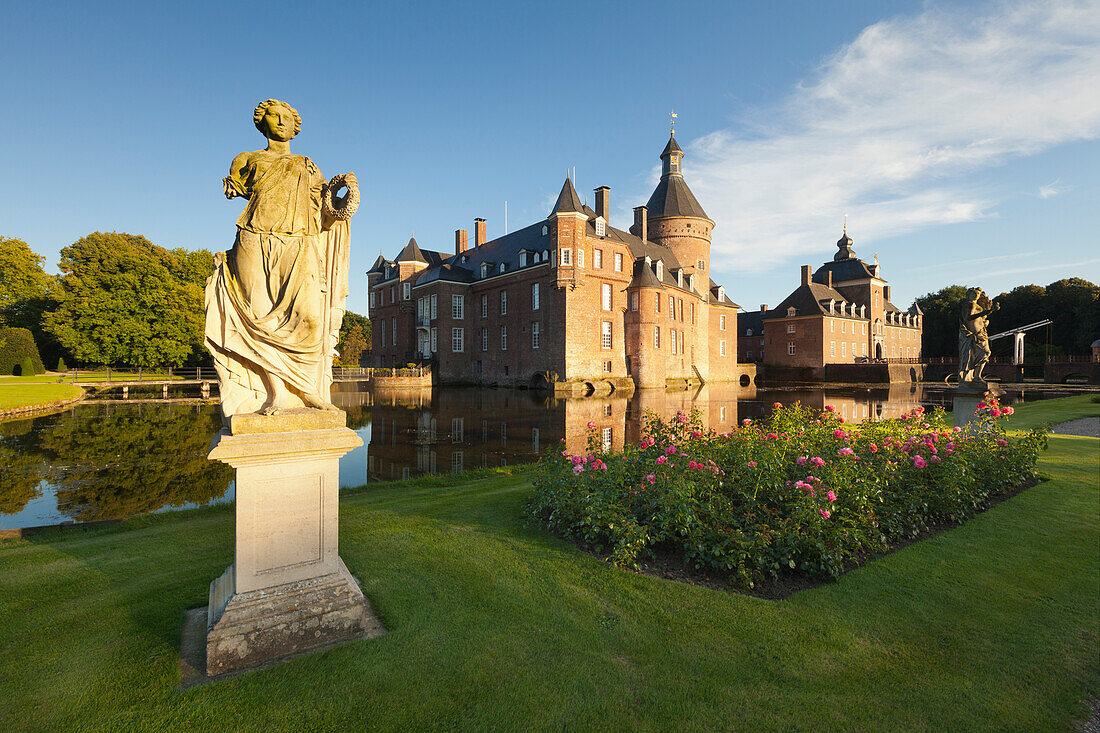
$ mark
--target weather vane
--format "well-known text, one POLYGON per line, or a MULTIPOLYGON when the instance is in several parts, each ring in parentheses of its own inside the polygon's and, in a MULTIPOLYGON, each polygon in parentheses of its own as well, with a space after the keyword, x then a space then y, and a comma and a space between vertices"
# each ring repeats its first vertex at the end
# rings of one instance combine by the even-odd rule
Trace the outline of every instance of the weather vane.
POLYGON ((674 134, 675 130, 675 123, 677 116, 673 109, 670 112, 670 134, 674 134))
POLYGON ((846 237, 847 222, 848 214, 846 213, 844 214, 843 231, 843 232, 846 237))

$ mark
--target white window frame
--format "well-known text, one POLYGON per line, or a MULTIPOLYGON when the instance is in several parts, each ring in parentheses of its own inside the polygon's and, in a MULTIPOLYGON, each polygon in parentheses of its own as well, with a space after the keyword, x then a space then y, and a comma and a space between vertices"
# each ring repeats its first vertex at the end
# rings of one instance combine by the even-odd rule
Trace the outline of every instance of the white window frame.
POLYGON ((596 268, 602 269, 602 257, 603 251, 602 249, 596 248, 593 253, 593 267, 596 268))
POLYGON ((630 294, 630 301, 631 311, 638 311, 639 300, 637 291, 630 294))
POLYGON ((623 257, 622 253, 616 252, 614 255, 614 272, 622 272, 623 266, 623 257))
POLYGON ((795 324, 791 323, 787 323, 787 332, 788 334, 792 334, 796 333, 796 329, 795 324))
POLYGON ((402 284, 402 300, 411 300, 411 283, 406 282, 402 284))
POLYGON ((836 342, 831 340, 830 345, 830 357, 836 357, 836 342))
POLYGON ((484 326, 481 330, 481 352, 487 352, 488 348, 488 329, 484 326))
POLYGON ((585 250, 578 248, 576 251, 576 266, 581 268, 585 267, 585 256, 584 258, 585 250))
POLYGON ((605 311, 612 311, 613 300, 612 287, 610 283, 601 283, 601 297, 602 309, 605 311))
POLYGON ((433 354, 437 353, 437 327, 432 327, 430 331, 430 349, 433 354))
POLYGON ((560 266, 572 266, 572 250, 569 248, 563 248, 559 250, 560 256, 560 266))
POLYGON ((726 340, 720 340, 719 345, 720 349, 719 350, 722 357, 726 356, 726 340))
POLYGON ((457 320, 464 320, 464 304, 465 296, 461 294, 452 294, 452 319, 457 320))
POLYGON ((430 318, 434 320, 437 318, 437 295, 433 293, 430 297, 430 318))
POLYGON ((501 347, 501 351, 507 351, 507 326, 502 325, 500 329, 501 347))
POLYGON ((464 328, 460 327, 452 327, 452 353, 464 353, 464 328))
POLYGON ((487 294, 482 294, 481 299, 481 318, 486 318, 488 313, 488 304, 487 306, 488 299, 487 294))
POLYGON ((540 349, 540 322, 536 321, 531 323, 532 344, 531 349, 540 349))
POLYGON ((613 348, 613 325, 611 321, 601 321, 601 347, 608 350, 613 348))
MULTIPOLYGON (((721 331, 726 331, 726 315, 719 315, 719 327, 721 331)), ((751 330, 749 334, 751 336, 751 330)))
POLYGON ((795 343, 793 342, 788 342, 788 355, 795 355, 795 343))
POLYGON ((372 291, 370 294, 370 308, 373 308, 372 309, 376 307, 376 293, 372 291))
POLYGON ((540 283, 537 282, 532 284, 531 288, 532 306, 532 311, 540 310, 540 283))
POLYGON ((500 290, 500 315, 507 315, 508 304, 507 299, 507 290, 500 290))
POLYGON ((606 222, 598 218, 596 221, 595 227, 596 235, 601 237, 606 236, 606 222))
POLYGON ((660 349, 661 345, 660 330, 660 326, 654 326, 654 349, 660 349))

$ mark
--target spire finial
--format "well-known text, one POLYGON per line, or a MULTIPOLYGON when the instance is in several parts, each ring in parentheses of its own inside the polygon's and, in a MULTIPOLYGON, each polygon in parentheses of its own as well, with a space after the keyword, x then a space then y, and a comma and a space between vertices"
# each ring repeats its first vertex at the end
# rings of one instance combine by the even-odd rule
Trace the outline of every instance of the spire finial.
POLYGON ((843 232, 846 237, 847 221, 848 215, 846 212, 844 215, 843 232))
POLYGON ((678 115, 674 110, 670 110, 670 135, 674 135, 675 131, 675 125, 676 119, 678 115))

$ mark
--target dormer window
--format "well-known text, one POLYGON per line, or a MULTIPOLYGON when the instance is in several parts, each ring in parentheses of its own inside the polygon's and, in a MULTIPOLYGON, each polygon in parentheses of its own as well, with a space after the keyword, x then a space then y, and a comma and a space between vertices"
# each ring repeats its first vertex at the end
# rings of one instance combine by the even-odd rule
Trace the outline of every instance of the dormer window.
POLYGON ((601 218, 597 218, 596 221, 595 228, 597 236, 606 236, 606 222, 601 218))
POLYGON ((656 276, 659 280, 663 280, 664 269, 663 265, 663 261, 659 260, 656 263, 656 276))
POLYGON ((796 313, 796 308, 794 307, 789 307, 787 310, 787 318, 791 318, 795 317, 796 313))
POLYGON ((489 267, 488 263, 483 263, 481 267, 481 277, 484 278, 488 277, 489 267))
POLYGON ((498 267, 498 272, 500 273, 504 273, 506 269, 506 267, 505 263, 500 263, 498 267))
POLYGON ((546 224, 542 226, 542 230, 541 232, 543 236, 545 236, 549 234, 549 228, 546 224))
POLYGON ((385 266, 385 276, 388 280, 392 275, 392 269, 390 265, 385 266))
POLYGON ((527 251, 520 251, 520 267, 526 267, 528 263, 527 260, 527 251))
POLYGON ((546 261, 548 258, 548 251, 544 249, 541 253, 541 257, 542 261, 546 261))
POLYGON ((725 298, 724 286, 719 286, 717 289, 717 297, 719 302, 724 302, 725 298))
POLYGON ((829 304, 829 313, 832 314, 835 312, 835 301, 834 299, 830 299, 829 304))
POLYGON ((746 329, 746 336, 750 336, 750 338, 753 334, 753 330, 750 328, 748 329, 746 329))

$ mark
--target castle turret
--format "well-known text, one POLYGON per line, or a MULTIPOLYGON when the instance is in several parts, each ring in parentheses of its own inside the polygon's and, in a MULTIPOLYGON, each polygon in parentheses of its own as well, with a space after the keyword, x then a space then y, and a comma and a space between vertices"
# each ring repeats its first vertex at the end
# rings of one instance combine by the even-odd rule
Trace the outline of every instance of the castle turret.
POLYGON ((661 154, 662 164, 662 178, 647 203, 649 240, 668 247, 678 259, 686 274, 699 273, 698 282, 707 283, 709 279, 711 235, 715 224, 707 215, 689 188, 683 177, 681 164, 684 154, 671 133, 668 143, 661 154))

